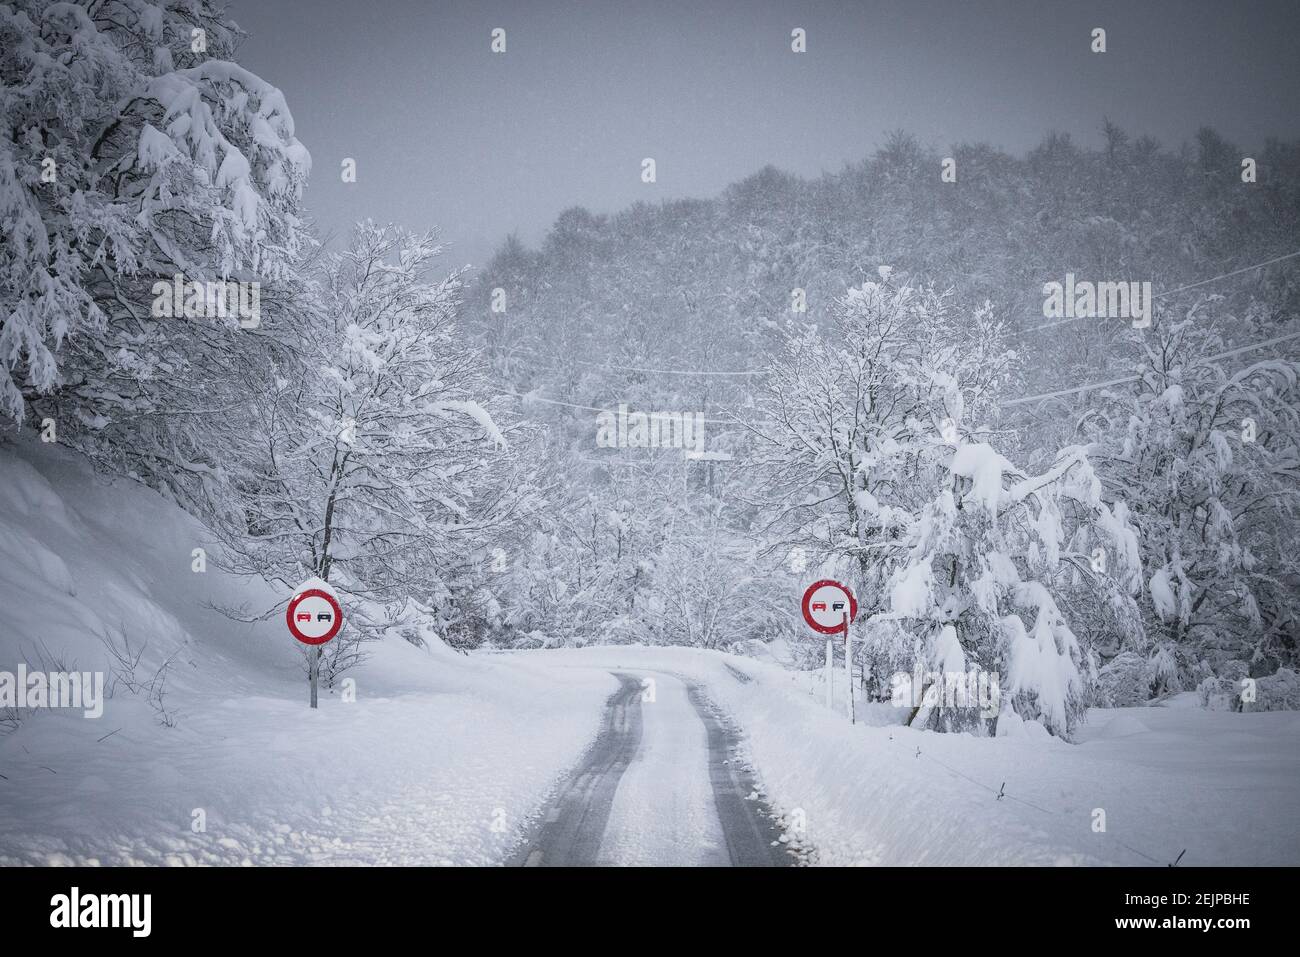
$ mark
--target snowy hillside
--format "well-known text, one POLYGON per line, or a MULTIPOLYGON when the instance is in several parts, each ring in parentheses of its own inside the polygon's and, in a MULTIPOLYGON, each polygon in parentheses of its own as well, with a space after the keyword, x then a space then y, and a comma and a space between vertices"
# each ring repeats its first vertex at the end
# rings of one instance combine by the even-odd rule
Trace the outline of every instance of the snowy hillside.
POLYGON ((570 672, 561 685, 531 664, 486 657, 468 658, 437 644, 426 652, 395 638, 375 643, 372 658, 355 672, 356 702, 324 695, 320 711, 310 711, 300 657, 280 618, 256 625, 235 624, 206 605, 274 604, 266 585, 229 578, 210 566, 202 575, 191 572, 191 550, 209 543, 205 528, 149 490, 124 480, 107 484, 67 451, 27 442, 0 454, 0 669, 105 671, 111 687, 115 666, 104 640, 142 652, 134 679, 146 685, 169 659, 159 708, 118 682, 99 719, 88 720, 80 711, 30 710, 0 744, 0 863, 488 863, 501 859, 558 774, 585 748, 614 680, 600 673, 570 672))

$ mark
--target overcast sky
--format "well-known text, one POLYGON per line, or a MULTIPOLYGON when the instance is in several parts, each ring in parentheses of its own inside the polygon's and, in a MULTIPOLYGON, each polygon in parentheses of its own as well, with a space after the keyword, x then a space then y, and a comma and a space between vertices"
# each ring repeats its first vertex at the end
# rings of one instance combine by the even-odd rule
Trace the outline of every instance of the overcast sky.
POLYGON ((933 147, 981 140, 1020 154, 1054 128, 1096 144, 1103 117, 1176 146, 1206 123, 1246 148, 1258 147, 1266 136, 1300 137, 1300 2, 1290 0, 1129 0, 1067 3, 1056 0, 893 0, 889 2, 809 2, 745 0, 232 0, 233 16, 250 35, 240 62, 283 90, 315 166, 306 201, 320 225, 339 234, 364 216, 422 229, 436 224, 455 245, 455 262, 481 264, 511 230, 535 244, 558 212, 575 203, 605 213, 635 201, 710 195, 768 163, 808 176, 868 155, 894 129, 906 129, 933 147), (358 182, 345 185, 338 174, 345 156, 357 160, 358 182), (1108 53, 1090 53, 1090 31, 1106 28, 1108 53), (656 158, 658 183, 641 183, 641 158, 656 158), (806 29, 808 53, 791 53, 790 31, 806 29), (506 29, 507 53, 490 52, 490 31, 506 29))

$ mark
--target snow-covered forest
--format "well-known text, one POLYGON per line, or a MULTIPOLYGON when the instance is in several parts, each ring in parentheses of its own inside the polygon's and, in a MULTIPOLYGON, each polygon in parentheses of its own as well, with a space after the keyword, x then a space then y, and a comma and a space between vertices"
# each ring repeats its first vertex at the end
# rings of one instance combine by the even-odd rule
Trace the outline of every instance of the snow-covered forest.
MULTIPOLYGON (((309 153, 276 80, 240 66, 241 30, 217 0, 7 0, 0 9, 0 390, 0 452, 16 484, 49 445, 67 448, 103 482, 148 489, 192 523, 173 561, 250 584, 206 595, 207 611, 234 628, 277 622, 303 580, 326 582, 347 611, 347 629, 320 651, 322 693, 333 696, 387 642, 474 661, 520 652, 564 662, 587 646, 676 646, 737 655, 819 682, 824 650, 799 613, 809 582, 835 578, 858 596, 852 680, 866 709, 890 704, 900 674, 986 674, 1004 693, 993 711, 953 707, 923 695, 888 721, 918 730, 1001 737, 1031 724, 1073 743, 1093 712, 1193 695, 1200 710, 1234 713, 1300 709, 1300 140, 1239 147, 1207 126, 1172 144, 1095 116, 1100 147, 1051 131, 1023 155, 975 141, 937 149, 901 129, 840 170, 803 178, 763 164, 715 196, 641 202, 609 213, 567 208, 535 244, 505 236, 487 263, 460 264, 435 222, 358 222, 348 236, 316 227, 306 192, 314 176, 338 177, 338 159, 309 153), (1105 315, 1105 306, 1138 301, 1146 282, 1146 314, 1105 315), (1051 284, 1067 284, 1065 313, 1049 310, 1051 284)), ((12 669, 47 641, 37 608, 0 637, 1 666, 12 669)), ((134 640, 105 620, 102 636, 120 665, 134 640)), ((4 580, 6 601, 24 605, 32 594, 17 573, 4 580)), ((162 690, 153 711, 171 725, 162 690)), ((29 551, 16 538, 4 561, 29 551)))
POLYGON ((943 189, 941 158, 901 131, 871 157, 811 183, 766 167, 716 198, 640 205, 607 217, 567 209, 535 250, 510 237, 478 275, 440 260, 437 236, 362 222, 343 249, 322 252, 300 203, 312 161, 276 88, 232 62, 238 31, 212 3, 19 4, 4 10, 4 111, 15 131, 4 144, 4 405, 15 431, 45 431, 111 470, 154 486, 209 523, 222 544, 219 561, 291 588, 309 573, 335 583, 358 605, 358 628, 332 654, 354 660, 358 642, 393 627, 433 629, 459 648, 638 642, 719 648, 789 636, 797 627, 797 594, 809 574, 845 578, 862 597, 863 666, 876 679, 922 659, 992 669, 1019 692, 1016 709, 1062 734, 1087 703, 1134 704, 1160 692, 1202 689, 1211 702, 1243 675, 1263 680, 1262 706, 1296 707, 1300 373, 1295 339, 1216 358, 1294 332, 1300 281, 1291 262, 1222 282, 1178 288, 1280 255, 1300 232, 1300 144, 1271 142, 1255 161, 1259 182, 1243 184, 1241 151, 1207 128, 1179 149, 1106 124, 1104 150, 1087 150, 1054 133, 1020 159, 976 143, 953 150, 962 188, 943 189), (1148 329, 1107 318, 1050 323, 1041 310, 1044 278, 1066 274, 1152 281, 1158 291, 1148 329), (596 417, 620 405, 699 416, 700 451, 598 447, 596 417), (157 315, 158 289, 179 274, 187 284, 260 279, 260 324, 207 315, 189 288, 183 316, 157 315), (1097 385, 1028 401, 1074 383, 1097 385))
POLYGON ((1204 128, 1193 146, 1172 150, 1107 125, 1105 151, 1087 151, 1056 135, 1020 160, 978 144, 955 150, 962 190, 936 187, 941 161, 902 132, 864 162, 809 183, 766 168, 712 200, 638 206, 607 218, 569 209, 536 251, 509 240, 484 272, 471 325, 530 419, 547 422, 547 474, 562 473, 567 494, 542 517, 547 569, 571 569, 561 593, 504 614, 498 641, 635 640, 720 646, 793 628, 791 594, 809 572, 845 576, 863 597, 864 663, 874 673, 951 653, 1008 677, 1020 657, 1053 648, 1066 711, 1088 702, 1127 705, 1161 692, 1204 688, 1211 697, 1244 674, 1263 679, 1275 707, 1296 706, 1297 568, 1297 280, 1293 262, 1185 290, 1178 288, 1279 256, 1298 235, 1300 146, 1274 142, 1258 161, 1272 185, 1262 190, 1241 184, 1240 151, 1204 128), (667 454, 592 455, 589 409, 622 401, 647 409, 699 408, 709 417, 708 447, 726 460, 689 461, 667 454), (1042 318, 1042 276, 1152 276, 1158 292, 1149 329, 1106 318, 1059 322, 1042 318), (742 592, 749 611, 703 634, 674 613, 684 561, 717 592, 691 596, 697 609, 742 592), (572 609, 595 606, 617 613, 587 626, 572 609), (505 290, 506 311, 492 312, 491 290, 505 290))

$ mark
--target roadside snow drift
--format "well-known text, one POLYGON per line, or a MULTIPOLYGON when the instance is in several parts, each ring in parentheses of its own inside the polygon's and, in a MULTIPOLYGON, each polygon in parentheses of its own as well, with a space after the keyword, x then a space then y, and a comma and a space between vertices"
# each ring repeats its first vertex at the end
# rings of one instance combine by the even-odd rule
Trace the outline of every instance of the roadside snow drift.
POLYGON ((528 657, 577 668, 607 668, 642 674, 671 673, 696 682, 741 725, 746 743, 744 758, 754 766, 768 801, 784 816, 787 840, 810 846, 813 863, 836 865, 1167 865, 1183 854, 1182 865, 1300 865, 1300 716, 1294 712, 1230 713, 1201 710, 1191 692, 1154 707, 1092 710, 1076 744, 1068 744, 1029 724, 1018 735, 990 738, 912 730, 898 725, 898 711, 887 705, 858 706, 858 725, 850 726, 843 711, 844 684, 835 688, 837 709, 827 710, 817 673, 791 673, 773 664, 715 652, 681 648, 608 647, 526 653, 528 657))
POLYGON ((105 482, 67 451, 29 443, 0 449, 0 670, 101 672, 111 693, 100 718, 86 719, 82 710, 30 709, 0 728, 0 864, 495 863, 502 860, 560 776, 588 746, 616 680, 600 671, 555 673, 534 663, 490 655, 467 657, 438 644, 424 651, 396 638, 374 643, 371 659, 355 671, 356 702, 323 693, 319 711, 310 711, 301 657, 280 615, 254 625, 234 623, 207 605, 242 606, 261 612, 278 599, 264 582, 234 580, 214 568, 192 572, 192 549, 210 545, 204 527, 156 494, 128 481, 105 482), (131 680, 109 652, 109 644, 141 655, 131 680))

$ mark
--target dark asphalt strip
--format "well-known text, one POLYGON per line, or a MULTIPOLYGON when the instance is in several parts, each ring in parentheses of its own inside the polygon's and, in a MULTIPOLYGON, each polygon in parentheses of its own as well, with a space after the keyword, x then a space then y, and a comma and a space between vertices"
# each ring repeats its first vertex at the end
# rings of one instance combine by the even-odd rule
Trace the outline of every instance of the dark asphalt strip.
POLYGON ((642 730, 641 698, 643 681, 639 676, 615 673, 622 686, 607 700, 605 720, 593 744, 563 790, 549 805, 540 824, 523 844, 512 860, 515 866, 591 866, 595 864, 619 780, 639 748, 642 730))
POLYGON ((769 806, 757 796, 757 788, 753 773, 738 757, 740 737, 737 731, 723 719, 718 709, 704 695, 698 685, 686 681, 689 700, 706 728, 708 737, 709 770, 716 808, 732 866, 750 867, 797 866, 799 860, 779 839, 782 832, 769 806))

